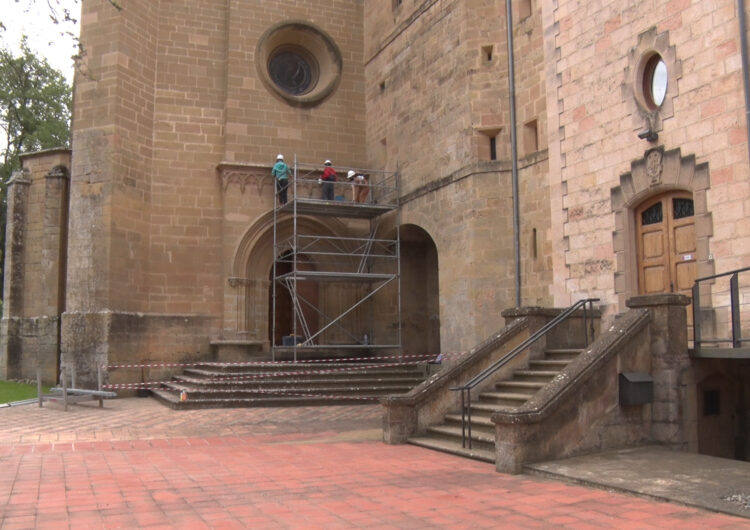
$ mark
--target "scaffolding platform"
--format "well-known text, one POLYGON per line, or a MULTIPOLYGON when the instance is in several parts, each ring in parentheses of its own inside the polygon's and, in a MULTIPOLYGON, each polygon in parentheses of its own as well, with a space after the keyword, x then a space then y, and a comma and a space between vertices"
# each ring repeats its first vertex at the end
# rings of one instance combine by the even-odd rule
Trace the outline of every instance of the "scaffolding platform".
POLYGON ((279 213, 286 213, 292 215, 303 215, 327 217, 334 217, 368 219, 373 219, 394 210, 396 206, 391 204, 363 203, 358 203, 350 201, 330 201, 321 199, 305 198, 301 197, 299 198, 293 198, 283 206, 277 209, 279 213))
MULTIPOLYGON (((322 168, 297 162, 296 156, 287 190, 289 201, 278 206, 278 190, 274 218, 274 250, 276 258, 272 273, 272 356, 297 357, 298 351, 335 357, 346 354, 366 358, 372 351, 401 350, 400 237, 399 172, 354 169, 356 173, 368 175, 366 198, 361 203, 346 199, 350 188, 352 200, 355 194, 351 183, 339 181, 333 184, 336 200, 321 199, 322 191, 318 181, 322 168), (397 299, 393 325, 375 327, 374 295, 395 282, 397 299), (308 232, 310 224, 299 222, 303 218, 339 218, 348 232, 334 235, 308 232), (333 295, 341 303, 334 313, 320 306, 319 300, 326 299, 331 307, 331 298, 321 294, 336 284, 359 286, 333 295), (394 212, 397 217, 394 238, 388 239, 377 238, 381 218, 394 212), (277 295, 288 293, 293 314, 291 318, 278 313, 277 295), (298 341, 296 346, 284 345, 275 327, 280 319, 292 322, 291 330, 283 327, 281 333, 298 341), (280 223, 285 223, 285 237, 280 237, 280 223), (310 289, 317 285, 316 295, 309 297, 310 289), (353 322, 358 322, 357 329, 349 329, 353 322), (341 298, 343 292, 350 298, 341 298), (384 329, 394 330, 385 334, 384 329)), ((349 168, 337 168, 344 175, 349 168)))

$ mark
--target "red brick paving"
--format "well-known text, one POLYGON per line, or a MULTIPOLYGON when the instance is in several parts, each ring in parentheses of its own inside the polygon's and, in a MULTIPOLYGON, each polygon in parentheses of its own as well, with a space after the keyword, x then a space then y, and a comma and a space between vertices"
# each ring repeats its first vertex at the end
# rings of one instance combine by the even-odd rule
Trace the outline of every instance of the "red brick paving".
POLYGON ((493 466, 411 446, 389 446, 377 441, 378 407, 340 407, 293 409, 252 409, 212 411, 174 412, 146 400, 118 400, 109 404, 109 415, 80 406, 72 415, 55 409, 21 407, 0 412, 0 528, 225 528, 547 528, 551 527, 592 528, 750 528, 749 520, 534 477, 497 474, 493 466))

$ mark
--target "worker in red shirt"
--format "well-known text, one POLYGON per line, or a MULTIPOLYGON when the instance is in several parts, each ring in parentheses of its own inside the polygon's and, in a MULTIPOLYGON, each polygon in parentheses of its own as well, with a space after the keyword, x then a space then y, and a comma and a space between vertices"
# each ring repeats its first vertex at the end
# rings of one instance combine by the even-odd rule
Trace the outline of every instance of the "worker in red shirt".
POLYGON ((322 199, 331 201, 334 200, 334 182, 336 182, 336 172, 332 166, 332 162, 330 160, 326 160, 324 164, 325 168, 319 181, 322 185, 322 199))

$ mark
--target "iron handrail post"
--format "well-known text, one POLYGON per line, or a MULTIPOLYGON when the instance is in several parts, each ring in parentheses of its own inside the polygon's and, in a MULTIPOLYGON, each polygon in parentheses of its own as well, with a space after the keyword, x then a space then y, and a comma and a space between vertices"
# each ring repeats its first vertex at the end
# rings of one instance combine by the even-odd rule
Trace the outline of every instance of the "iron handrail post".
POLYGON ((468 427, 468 448, 471 449, 472 447, 472 434, 471 411, 471 393, 470 389, 467 389, 467 413, 468 419, 467 423, 468 427))
POLYGON ((585 302, 582 307, 583 313, 583 320, 584 342, 584 347, 588 347, 588 331, 589 333, 588 324, 588 319, 587 302, 585 302))
POLYGON ((694 349, 699 352, 701 348, 701 324, 699 316, 700 312, 700 287, 698 281, 695 281, 692 290, 692 298, 693 303, 692 307, 693 319, 693 335, 694 349))
POLYGON ((741 328, 740 315, 739 292, 739 286, 738 273, 734 273, 730 279, 730 296, 731 310, 732 332, 732 343, 734 348, 738 348, 741 347, 741 328))
POLYGON ((466 432, 466 414, 465 393, 465 389, 460 389, 461 399, 461 414, 462 436, 462 447, 465 448, 466 446, 465 434, 466 432))

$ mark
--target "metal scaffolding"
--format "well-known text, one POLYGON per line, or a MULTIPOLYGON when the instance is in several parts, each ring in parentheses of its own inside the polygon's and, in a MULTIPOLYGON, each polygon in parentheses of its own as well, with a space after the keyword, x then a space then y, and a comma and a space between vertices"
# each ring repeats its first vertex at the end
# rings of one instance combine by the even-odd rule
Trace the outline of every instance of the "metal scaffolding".
POLYGON ((335 201, 321 198, 319 166, 301 163, 295 158, 288 186, 289 201, 283 205, 279 204, 279 192, 277 188, 274 212, 274 262, 272 274, 272 298, 271 345, 273 358, 282 353, 291 353, 296 361, 298 352, 365 354, 377 349, 401 352, 400 219, 399 196, 400 173, 339 167, 338 181, 334 183, 335 201), (388 286, 394 286, 396 293, 394 322, 385 328, 393 332, 383 332, 383 325, 376 332, 374 298, 388 286), (344 236, 308 233, 300 222, 302 218, 324 219, 337 218, 345 223, 352 234, 344 236), (282 344, 277 344, 276 335, 278 312, 277 295, 283 291, 289 294, 293 314, 291 335, 283 337, 282 344), (314 287, 316 293, 334 286, 349 286, 348 296, 339 307, 329 303, 328 308, 304 295, 305 285, 314 287), (354 186, 343 177, 349 169, 368 177, 368 194, 363 202, 354 202, 354 186), (388 214, 395 215, 394 239, 377 238, 380 221, 388 214), (354 313, 369 322, 358 329, 351 328, 354 313), (280 237, 281 222, 291 224, 291 235, 280 237), (314 314, 319 324, 313 328, 306 315, 314 314))

